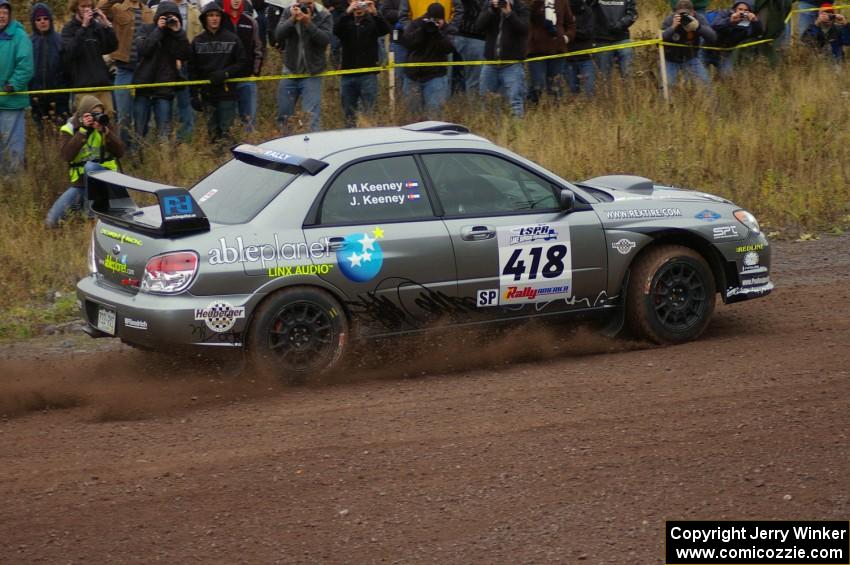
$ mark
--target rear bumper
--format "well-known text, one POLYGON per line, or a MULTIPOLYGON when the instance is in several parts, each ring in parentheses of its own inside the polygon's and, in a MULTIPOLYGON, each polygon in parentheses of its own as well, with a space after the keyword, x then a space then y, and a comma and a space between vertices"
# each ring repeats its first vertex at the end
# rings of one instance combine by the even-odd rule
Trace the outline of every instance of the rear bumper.
POLYGON ((166 296, 141 293, 133 295, 110 288, 97 282, 94 277, 88 276, 77 283, 77 293, 81 306, 81 315, 87 324, 86 333, 93 337, 116 337, 126 342, 153 348, 165 345, 190 346, 242 346, 244 334, 253 308, 262 296, 254 295, 193 296, 185 293, 177 296, 166 296), (101 307, 115 311, 115 332, 113 336, 97 328, 98 311, 101 307))

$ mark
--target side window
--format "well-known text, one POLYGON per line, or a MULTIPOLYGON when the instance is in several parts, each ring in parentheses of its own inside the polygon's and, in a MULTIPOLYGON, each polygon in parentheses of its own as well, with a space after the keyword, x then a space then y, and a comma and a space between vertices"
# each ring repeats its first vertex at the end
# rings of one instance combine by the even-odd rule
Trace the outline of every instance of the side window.
POLYGON ((432 217, 433 211, 413 156, 399 156, 365 161, 351 165, 336 178, 326 192, 322 203, 320 221, 325 224, 334 223, 370 223, 378 221, 414 219, 432 217))
POLYGON ((504 159, 490 155, 471 153, 443 153, 439 154, 426 154, 422 156, 434 185, 437 194, 448 216, 469 215, 544 210, 557 208, 554 187, 547 181, 504 159))

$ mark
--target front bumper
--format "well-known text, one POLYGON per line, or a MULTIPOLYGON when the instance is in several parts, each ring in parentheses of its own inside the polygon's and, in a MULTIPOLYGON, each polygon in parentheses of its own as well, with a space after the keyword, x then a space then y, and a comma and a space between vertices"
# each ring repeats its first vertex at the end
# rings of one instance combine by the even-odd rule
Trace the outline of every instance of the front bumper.
POLYGON ((745 242, 737 242, 726 245, 724 250, 727 256, 734 257, 734 261, 735 275, 728 278, 728 283, 723 295, 724 302, 728 304, 761 297, 768 295, 774 288, 774 283, 770 280, 771 254, 771 248, 767 239, 762 233, 755 234, 751 233, 745 242))
POLYGON ((248 326, 250 314, 262 295, 194 296, 186 293, 174 296, 155 295, 144 293, 131 294, 120 291, 98 282, 92 275, 77 282, 77 295, 81 305, 81 314, 88 326, 87 333, 93 337, 116 337, 129 343, 152 348, 165 345, 188 346, 242 346, 244 341, 243 336, 248 326), (98 312, 101 307, 115 312, 114 335, 98 330, 98 312))

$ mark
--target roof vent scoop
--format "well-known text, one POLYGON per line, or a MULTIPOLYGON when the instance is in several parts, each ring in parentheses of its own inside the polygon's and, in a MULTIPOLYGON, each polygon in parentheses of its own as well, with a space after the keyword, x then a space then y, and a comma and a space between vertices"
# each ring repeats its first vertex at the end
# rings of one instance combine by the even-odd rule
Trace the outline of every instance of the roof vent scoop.
POLYGON ((595 177, 581 183, 593 187, 615 190, 644 195, 653 193, 654 185, 652 180, 643 177, 627 175, 609 175, 605 176, 595 177))
POLYGON ((436 121, 424 121, 403 126, 400 128, 406 130, 420 132, 449 133, 453 134, 470 133, 469 129, 465 126, 458 124, 436 121))

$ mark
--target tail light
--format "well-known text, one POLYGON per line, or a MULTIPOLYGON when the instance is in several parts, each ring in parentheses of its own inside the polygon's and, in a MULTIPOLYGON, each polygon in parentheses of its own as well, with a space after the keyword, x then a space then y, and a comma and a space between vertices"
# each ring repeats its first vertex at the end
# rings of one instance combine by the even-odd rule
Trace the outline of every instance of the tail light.
POLYGON ((96 275, 97 271, 97 267, 95 251, 95 244, 96 238, 95 231, 93 228, 90 245, 88 252, 88 262, 89 270, 91 275, 96 275))
POLYGON ((194 252, 175 252, 152 257, 146 264, 142 281, 140 287, 140 291, 152 293, 173 294, 181 292, 191 284, 197 271, 198 263, 198 255, 194 252))

